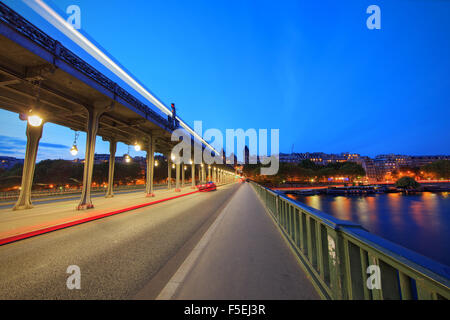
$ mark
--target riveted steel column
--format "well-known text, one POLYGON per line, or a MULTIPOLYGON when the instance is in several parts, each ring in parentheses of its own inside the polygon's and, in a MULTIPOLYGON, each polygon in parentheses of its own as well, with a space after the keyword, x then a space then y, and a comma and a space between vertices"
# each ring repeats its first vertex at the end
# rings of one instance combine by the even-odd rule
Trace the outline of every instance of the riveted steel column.
POLYGON ((201 176, 202 176, 201 182, 204 183, 206 182, 206 170, 205 165, 203 162, 201 168, 201 174, 202 172, 201 176))
POLYGON ((171 175, 172 167, 171 154, 169 153, 167 153, 168 172, 168 190, 172 189, 171 188, 171 175))
POLYGON ((155 144, 155 138, 151 137, 150 137, 147 148, 146 162, 147 166, 146 171, 146 197, 155 197, 153 184, 154 174, 155 162, 154 158, 155 144))
POLYGON ((26 151, 25 155, 21 186, 19 197, 14 207, 13 206, 13 210, 17 210, 28 209, 32 208, 31 196, 31 192, 34 175, 36 159, 38 148, 39 141, 42 136, 43 127, 44 123, 39 126, 35 127, 27 123, 26 133, 27 137, 26 151))
POLYGON ((206 180, 211 181, 212 181, 211 172, 211 167, 212 166, 208 165, 208 179, 206 180))
POLYGON ((181 186, 183 189, 185 182, 185 171, 187 170, 187 166, 183 163, 182 162, 181 175, 182 175, 181 182, 181 186))
POLYGON ((176 177, 175 190, 176 192, 180 192, 181 191, 180 186, 180 170, 181 164, 178 160, 176 164, 175 163, 176 169, 176 177))
POLYGON ((92 203, 91 196, 91 188, 95 149, 96 137, 100 116, 105 111, 94 108, 91 109, 88 109, 88 114, 86 126, 86 130, 87 134, 86 139, 86 147, 83 180, 82 193, 80 201, 76 209, 79 210, 85 209, 89 209, 94 207, 92 203))
POLYGON ((194 189, 196 188, 196 178, 195 173, 196 175, 195 170, 195 165, 194 161, 192 161, 191 168, 191 188, 194 189))
POLYGON ((117 144, 117 141, 114 139, 109 139, 110 148, 109 167, 108 178, 108 182, 107 191, 105 197, 108 198, 114 197, 113 196, 114 174, 115 164, 115 156, 117 144))

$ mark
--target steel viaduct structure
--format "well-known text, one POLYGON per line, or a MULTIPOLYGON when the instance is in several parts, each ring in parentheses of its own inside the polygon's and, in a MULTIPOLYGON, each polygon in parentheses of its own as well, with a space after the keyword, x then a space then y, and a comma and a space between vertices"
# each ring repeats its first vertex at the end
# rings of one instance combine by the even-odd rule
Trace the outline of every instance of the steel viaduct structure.
MULTIPOLYGON (((96 135, 110 143, 109 179, 106 197, 113 197, 113 184, 115 156, 117 142, 122 142, 129 145, 138 142, 147 153, 146 188, 146 196, 154 196, 153 184, 154 152, 163 153, 168 160, 168 188, 171 189, 171 149, 177 142, 171 141, 171 135, 177 124, 171 117, 165 118, 90 65, 0 1, 0 107, 20 114, 23 120, 32 115, 37 115, 44 120, 33 125, 28 121, 26 130, 27 142, 20 196, 14 210, 31 208, 31 190, 37 151, 45 122, 49 122, 87 133, 85 159, 81 199, 77 209, 93 208, 90 193, 94 159, 96 135)), ((225 165, 208 166, 208 179, 220 182, 230 178, 234 173, 231 168, 225 165)), ((176 180, 175 191, 180 189, 180 171, 182 164, 178 163, 176 167, 176 180)), ((202 161, 199 172, 201 182, 206 181, 206 165, 202 161)), ((202 148, 211 147, 191 137, 191 142, 194 148, 202 148)), ((195 163, 191 161, 192 176, 195 177, 195 163)), ((192 187, 195 187, 195 179, 192 179, 192 187)))

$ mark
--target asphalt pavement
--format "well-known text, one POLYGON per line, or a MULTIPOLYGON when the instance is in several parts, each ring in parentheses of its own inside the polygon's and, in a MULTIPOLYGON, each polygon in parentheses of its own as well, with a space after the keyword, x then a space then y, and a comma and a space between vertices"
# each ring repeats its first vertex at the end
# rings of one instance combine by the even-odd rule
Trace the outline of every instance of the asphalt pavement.
POLYGON ((186 258, 190 263, 181 267, 173 277, 171 283, 165 288, 169 294, 161 294, 158 298, 167 299, 183 299, 245 300, 264 300, 321 299, 311 282, 301 268, 297 259, 284 240, 251 186, 246 183, 236 193, 217 219, 210 236, 205 235, 198 245, 201 251, 196 259, 186 258), (174 295, 169 295, 172 290, 174 295))
POLYGON ((195 245, 195 239, 201 237, 201 233, 207 230, 208 225, 214 221, 215 217, 228 202, 235 191, 240 187, 237 183, 220 187, 216 192, 198 193, 76 226, 5 245, 0 246, 0 299, 131 299, 152 281, 157 284, 154 289, 155 295, 172 274, 180 265, 172 260, 176 257, 180 264, 188 254, 191 248, 185 244, 195 245), (70 274, 65 272, 70 265, 79 266, 81 273, 81 289, 69 290, 65 284, 70 274))

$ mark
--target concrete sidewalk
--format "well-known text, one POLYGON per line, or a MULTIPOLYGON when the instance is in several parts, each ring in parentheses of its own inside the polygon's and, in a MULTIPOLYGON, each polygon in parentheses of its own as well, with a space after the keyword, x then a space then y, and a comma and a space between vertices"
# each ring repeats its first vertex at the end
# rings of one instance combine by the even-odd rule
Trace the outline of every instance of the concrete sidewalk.
POLYGON ((3 244, 7 239, 62 225, 69 225, 81 220, 88 220, 95 217, 122 210, 132 207, 160 201, 174 197, 187 195, 198 191, 187 186, 181 189, 181 192, 175 192, 174 189, 168 190, 155 190, 155 197, 145 197, 144 192, 139 192, 122 194, 118 194, 111 198, 94 198, 94 209, 78 211, 75 209, 78 203, 79 199, 75 199, 35 205, 33 209, 14 211, 10 208, 0 210, 0 244, 3 244))
POLYGON ((254 191, 249 184, 243 184, 207 232, 161 292, 157 299, 223 299, 227 300, 272 299, 278 300, 301 299, 321 299, 310 280, 301 267, 297 259, 289 248, 254 191))

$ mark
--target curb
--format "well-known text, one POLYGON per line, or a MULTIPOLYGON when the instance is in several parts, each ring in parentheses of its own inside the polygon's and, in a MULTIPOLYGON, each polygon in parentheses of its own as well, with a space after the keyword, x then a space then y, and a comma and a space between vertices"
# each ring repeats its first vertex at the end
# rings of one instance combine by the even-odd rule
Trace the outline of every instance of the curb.
POLYGON ((200 192, 197 190, 195 191, 167 198, 161 199, 154 201, 133 206, 101 214, 82 219, 61 224, 21 234, 1 239, 0 240, 0 246, 17 241, 32 237, 43 234, 62 229, 77 225, 91 221, 101 219, 110 216, 129 211, 135 210, 140 208, 174 199, 200 192))

